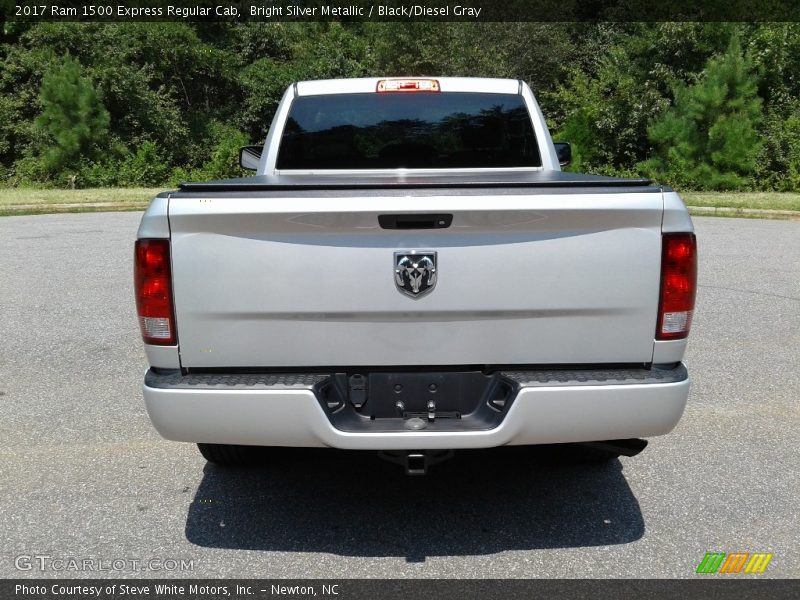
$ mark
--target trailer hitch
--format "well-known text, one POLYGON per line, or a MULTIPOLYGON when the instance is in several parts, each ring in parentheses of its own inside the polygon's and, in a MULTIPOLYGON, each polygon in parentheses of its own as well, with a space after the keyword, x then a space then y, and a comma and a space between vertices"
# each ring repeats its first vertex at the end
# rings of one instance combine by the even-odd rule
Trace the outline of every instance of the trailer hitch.
POLYGON ((406 475, 426 475, 429 466, 442 462, 454 456, 454 450, 426 450, 422 451, 379 451, 378 456, 383 459, 403 466, 405 471, 406 475))

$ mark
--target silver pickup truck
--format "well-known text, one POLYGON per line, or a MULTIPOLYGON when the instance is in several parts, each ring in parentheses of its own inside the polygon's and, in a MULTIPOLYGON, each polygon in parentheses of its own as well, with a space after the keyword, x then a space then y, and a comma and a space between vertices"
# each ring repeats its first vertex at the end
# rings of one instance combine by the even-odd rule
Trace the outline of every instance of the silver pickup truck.
POLYGON ((263 147, 243 147, 240 161, 258 173, 246 178, 187 184, 155 198, 142 218, 135 250, 135 285, 138 314, 149 365, 142 390, 153 426, 167 439, 196 443, 207 460, 222 464, 244 463, 276 446, 379 450, 417 474, 455 449, 586 442, 604 457, 635 454, 647 444, 639 438, 669 433, 683 415, 690 383, 682 361, 693 312, 696 283, 696 242, 688 212, 676 192, 643 179, 622 179, 562 172, 570 146, 553 142, 533 94, 524 81, 474 78, 367 79, 296 82, 283 96, 263 147))

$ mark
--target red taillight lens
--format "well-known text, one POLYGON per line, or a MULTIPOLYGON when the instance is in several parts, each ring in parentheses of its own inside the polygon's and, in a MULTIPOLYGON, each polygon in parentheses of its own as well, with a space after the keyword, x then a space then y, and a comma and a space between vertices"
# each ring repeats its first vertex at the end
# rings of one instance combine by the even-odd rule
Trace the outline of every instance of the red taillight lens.
POLYGON ((141 239, 136 241, 135 250, 134 283, 138 316, 143 339, 146 344, 167 345, 175 345, 176 341, 171 283, 170 256, 169 240, 161 239, 141 239))
POLYGON ((681 233, 679 234, 663 234, 662 241, 661 289, 656 339, 663 340, 684 338, 688 336, 695 304, 697 272, 697 258, 696 239, 694 234, 681 233))

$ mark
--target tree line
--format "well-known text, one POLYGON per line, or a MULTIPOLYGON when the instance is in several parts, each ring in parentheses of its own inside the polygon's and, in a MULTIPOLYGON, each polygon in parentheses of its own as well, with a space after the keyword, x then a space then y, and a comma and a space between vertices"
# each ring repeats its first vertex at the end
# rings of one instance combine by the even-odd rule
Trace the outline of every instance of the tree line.
POLYGON ((392 75, 512 77, 525 80, 534 90, 556 139, 573 143, 574 170, 615 175, 647 175, 664 183, 690 189, 727 189, 800 190, 800 25, 793 23, 339 23, 8 23, 0 34, 0 174, 2 185, 63 187, 146 186, 240 175, 237 160, 239 146, 262 142, 284 89, 293 81, 308 79, 392 75))

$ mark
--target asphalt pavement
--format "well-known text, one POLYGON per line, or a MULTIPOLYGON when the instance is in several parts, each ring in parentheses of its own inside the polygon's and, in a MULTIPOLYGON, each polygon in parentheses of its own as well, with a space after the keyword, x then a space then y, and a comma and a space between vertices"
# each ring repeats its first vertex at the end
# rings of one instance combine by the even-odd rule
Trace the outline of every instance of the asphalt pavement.
POLYGON ((770 552, 775 555, 762 577, 800 577, 800 222, 696 217, 701 271, 696 315, 686 360, 694 385, 685 415, 672 435, 652 439, 645 453, 601 466, 576 465, 535 449, 513 448, 462 452, 421 478, 404 477, 400 468, 367 453, 314 450, 283 453, 272 465, 231 471, 207 465, 194 446, 165 441, 151 428, 139 390, 146 365, 136 323, 131 274, 132 245, 141 212, 0 217, 0 577, 447 577, 633 577, 691 577, 706 552, 770 552))

